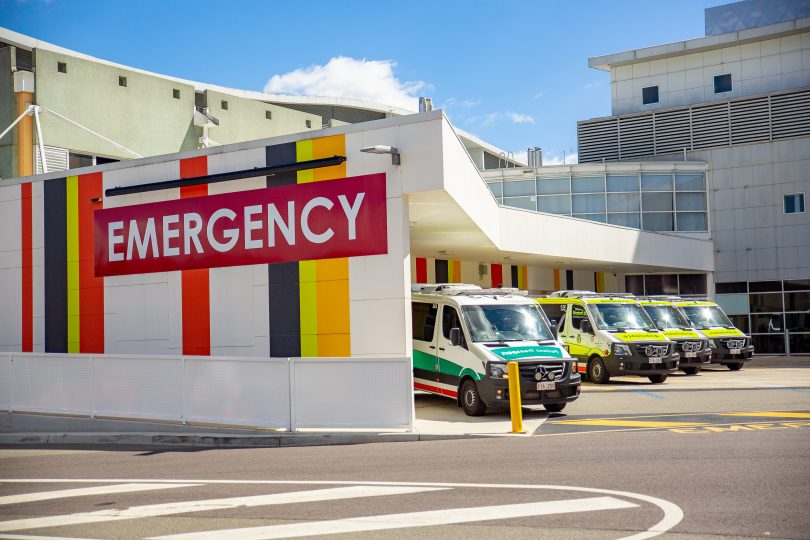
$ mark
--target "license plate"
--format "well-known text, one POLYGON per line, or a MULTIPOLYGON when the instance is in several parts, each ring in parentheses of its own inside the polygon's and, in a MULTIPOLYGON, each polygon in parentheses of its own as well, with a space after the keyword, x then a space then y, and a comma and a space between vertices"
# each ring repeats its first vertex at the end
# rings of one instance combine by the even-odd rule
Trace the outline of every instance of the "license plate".
POLYGON ((650 364, 661 364, 662 362, 662 358, 658 357, 651 357, 648 359, 650 364))
POLYGON ((695 358, 697 355, 697 353, 693 352, 686 352, 685 355, 686 358, 695 358))
POLYGON ((730 349, 730 354, 734 355, 739 354, 741 353, 741 349, 730 349))
POLYGON ((538 382, 537 385, 537 390, 540 391, 555 390, 556 386, 556 382, 538 382))

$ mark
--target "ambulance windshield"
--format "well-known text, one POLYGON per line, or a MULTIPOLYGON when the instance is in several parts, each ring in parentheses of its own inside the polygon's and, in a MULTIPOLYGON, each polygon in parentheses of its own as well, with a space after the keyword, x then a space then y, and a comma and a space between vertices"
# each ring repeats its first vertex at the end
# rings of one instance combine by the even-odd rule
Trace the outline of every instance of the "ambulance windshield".
POLYGON ((718 306, 703 306, 697 305, 695 306, 681 306, 683 311, 695 328, 704 329, 711 327, 718 327, 735 328, 734 324, 730 321, 723 311, 718 306))
POLYGON ((652 319, 657 327, 662 330, 667 329, 680 329, 684 330, 690 328, 690 322, 679 312, 677 308, 671 305, 644 305, 643 308, 652 319))
POLYGON ((617 332, 623 332, 629 330, 635 330, 656 331, 656 326, 646 313, 639 305, 631 303, 601 303, 599 304, 589 304, 588 308, 598 329, 603 330, 617 332))
POLYGON ((464 306, 462 310, 468 324, 468 328, 473 342, 500 341, 541 341, 554 339, 537 306, 527 305, 478 305, 464 306))

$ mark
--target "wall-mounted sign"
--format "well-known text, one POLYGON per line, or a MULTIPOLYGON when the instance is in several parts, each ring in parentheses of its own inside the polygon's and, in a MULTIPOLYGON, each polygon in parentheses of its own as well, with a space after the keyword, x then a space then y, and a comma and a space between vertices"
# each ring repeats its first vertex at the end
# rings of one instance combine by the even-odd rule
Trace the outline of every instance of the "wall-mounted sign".
POLYGON ((382 254, 387 253, 387 224, 385 174, 373 174, 342 179, 277 187, 99 210, 94 213, 94 241, 95 275, 107 276, 241 265, 260 264, 382 254))

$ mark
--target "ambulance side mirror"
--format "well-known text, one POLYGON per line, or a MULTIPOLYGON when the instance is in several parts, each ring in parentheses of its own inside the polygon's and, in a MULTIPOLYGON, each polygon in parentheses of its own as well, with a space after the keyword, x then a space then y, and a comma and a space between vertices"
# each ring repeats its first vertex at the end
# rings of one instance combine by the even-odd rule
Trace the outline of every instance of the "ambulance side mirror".
POLYGON ((590 321, 586 319, 583 319, 580 324, 580 328, 581 332, 589 334, 593 334, 593 330, 590 321))
POLYGON ((453 346, 459 346, 461 343, 461 332, 460 328, 450 328, 450 341, 453 346))
POLYGON ((558 338, 558 322, 555 318, 550 320, 551 331, 553 336, 555 340, 558 338))

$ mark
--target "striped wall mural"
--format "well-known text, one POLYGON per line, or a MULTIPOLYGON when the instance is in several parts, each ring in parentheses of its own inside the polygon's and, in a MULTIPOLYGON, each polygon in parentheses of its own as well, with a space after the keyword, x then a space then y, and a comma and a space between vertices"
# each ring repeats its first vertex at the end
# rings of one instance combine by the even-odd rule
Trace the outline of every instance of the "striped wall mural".
POLYGON ((605 277, 604 272, 594 272, 594 292, 605 292, 605 277))
POLYGON ((22 257, 21 266, 21 348, 21 352, 33 352, 33 240, 33 201, 31 184, 20 184, 21 236, 21 253, 22 257))
POLYGON ((490 268, 491 282, 491 288, 498 288, 503 286, 503 265, 499 264, 493 263, 490 268))
POLYGON ((461 264, 461 260, 451 260, 437 259, 434 261, 435 273, 435 283, 462 283, 461 264))
POLYGON ((415 273, 416 283, 428 283, 428 277, 427 258, 415 258, 415 273))
POLYGON ((52 180, 45 183, 44 188, 45 328, 45 351, 66 353, 104 353, 104 279, 95 277, 93 266, 93 211, 102 206, 102 173, 93 173, 52 180))

